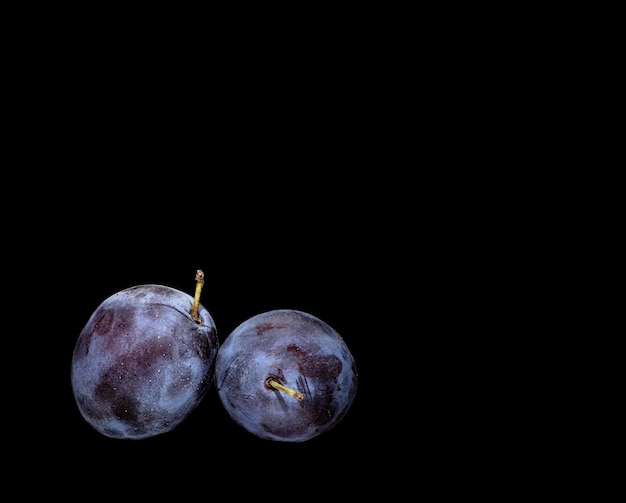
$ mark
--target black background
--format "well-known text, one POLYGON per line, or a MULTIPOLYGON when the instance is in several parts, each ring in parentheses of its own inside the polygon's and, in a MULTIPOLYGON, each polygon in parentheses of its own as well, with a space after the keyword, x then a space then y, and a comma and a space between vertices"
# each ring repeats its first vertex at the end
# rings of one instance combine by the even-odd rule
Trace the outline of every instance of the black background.
MULTIPOLYGON (((518 469, 511 464, 530 432, 518 390, 506 373, 526 378, 534 369, 510 367, 518 352, 540 349, 523 325, 536 307, 535 293, 544 286, 539 280, 522 300, 513 296, 528 279, 528 258, 541 256, 545 248, 518 231, 508 207, 529 208, 525 189, 535 183, 523 169, 507 174, 526 147, 509 143, 517 134, 502 117, 520 117, 514 106, 497 98, 494 113, 484 110, 493 82, 465 73, 475 56, 461 50, 467 39, 451 43, 446 30, 422 35, 415 51, 414 29, 396 29, 396 15, 386 28, 348 16, 341 20, 363 32, 327 39, 327 18, 295 43, 280 30, 239 41, 240 29, 225 38, 198 28, 197 39, 170 35, 170 25, 134 18, 132 25, 152 25, 156 33, 118 44, 119 13, 92 37, 90 20, 68 16, 81 34, 48 21, 31 27, 32 51, 12 51, 18 67, 11 73, 13 116, 6 118, 7 175, 3 188, 5 272, 12 285, 5 290, 4 406, 7 477, 21 491, 37 490, 50 497, 127 497, 238 497, 246 491, 260 498, 338 500, 358 497, 369 489, 394 500, 427 492, 481 494, 518 469), (227 417, 212 388, 199 408, 175 431, 138 442, 109 439, 92 430, 80 415, 71 393, 70 366, 73 347, 90 314, 111 294, 136 284, 159 283, 192 293, 198 267, 207 274, 201 302, 214 317, 221 341, 243 320, 266 310, 294 307, 320 317, 341 334, 355 356, 360 384, 351 410, 334 429, 300 445, 265 441, 248 434, 227 417), (41 25, 51 26, 54 33, 38 34, 41 25), (528 183, 516 200, 518 180, 528 183), (231 43, 242 43, 234 52, 224 51, 231 43)), ((530 422, 542 425, 541 410, 530 422)), ((529 472, 522 465, 521 484, 529 472)))
MULTIPOLYGON (((491 171, 482 177, 477 172, 494 157, 491 134, 474 139, 474 113, 467 113, 468 104, 483 103, 455 88, 465 77, 432 47, 441 39, 424 36, 415 55, 413 29, 378 32, 378 23, 354 21, 353 13, 343 21, 363 32, 326 40, 326 20, 294 44, 280 32, 246 39, 233 53, 223 50, 243 32, 197 40, 169 36, 170 23, 153 25, 156 33, 117 46, 117 22, 89 38, 90 22, 79 23, 81 34, 52 25, 56 33, 38 40, 13 74, 15 115, 10 118, 6 142, 13 152, 4 189, 6 274, 17 278, 7 290, 7 344, 16 344, 5 353, 8 478, 52 496, 124 496, 235 497, 248 490, 261 498, 342 500, 374 489, 394 500, 429 490, 463 492, 475 480, 489 484, 501 460, 494 455, 476 480, 477 458, 484 454, 485 432, 501 422, 505 412, 484 415, 480 385, 502 380, 484 371, 493 346, 486 336, 508 288, 485 283, 485 274, 496 262, 498 281, 506 285, 518 263, 502 263, 513 244, 499 239, 508 222, 487 225, 488 240, 481 231, 503 208, 484 195, 509 189, 491 184, 491 171), (360 382, 352 408, 337 427, 305 443, 287 444, 258 439, 234 424, 219 404, 214 387, 188 419, 172 432, 137 442, 109 439, 92 430, 80 415, 71 393, 70 368, 73 346, 90 315, 107 296, 132 285, 159 283, 192 293, 198 267, 207 275, 201 302, 213 316, 221 340, 248 317, 275 308, 297 308, 321 318, 341 334, 355 357, 360 382)), ((497 322, 497 362, 509 363, 501 342, 516 326, 518 317, 497 322)), ((503 436, 503 451, 518 430, 503 436)))

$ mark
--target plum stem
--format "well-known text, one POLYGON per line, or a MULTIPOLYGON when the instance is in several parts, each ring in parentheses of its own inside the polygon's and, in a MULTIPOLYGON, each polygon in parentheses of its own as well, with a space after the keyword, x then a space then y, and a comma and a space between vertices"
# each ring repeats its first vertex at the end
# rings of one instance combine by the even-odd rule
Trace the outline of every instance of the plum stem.
POLYGON ((283 385, 274 377, 268 377, 265 381, 266 386, 268 389, 281 391, 294 398, 298 401, 302 400, 304 396, 303 393, 297 390, 294 390, 283 385))
POLYGON ((202 270, 198 269, 195 276, 196 284, 194 299, 193 305, 190 313, 192 318, 198 323, 202 323, 202 318, 198 314, 200 302, 200 297, 201 293, 204 283, 204 274, 202 270))

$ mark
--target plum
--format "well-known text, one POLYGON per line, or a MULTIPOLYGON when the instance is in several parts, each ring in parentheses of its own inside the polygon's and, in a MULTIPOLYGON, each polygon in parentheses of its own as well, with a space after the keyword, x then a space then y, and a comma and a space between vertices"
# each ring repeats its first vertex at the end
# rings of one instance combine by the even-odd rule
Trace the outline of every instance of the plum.
POLYGON ((247 431, 263 439, 285 442, 304 442, 329 430, 340 422, 351 406, 357 392, 358 374, 354 358, 342 337, 326 323, 311 314, 293 309, 278 309, 255 315, 242 323, 231 332, 221 345, 216 359, 215 384, 221 402, 232 419, 247 431))
POLYGON ((82 330, 75 345, 71 363, 71 384, 77 406, 84 419, 98 432, 108 437, 119 439, 143 439, 168 432, 177 427, 199 404, 213 383, 216 356, 219 348, 219 341, 215 324, 209 312, 199 302, 199 293, 204 275, 198 270, 195 298, 179 290, 163 285, 151 284, 139 285, 117 292, 102 302, 95 310, 82 330))

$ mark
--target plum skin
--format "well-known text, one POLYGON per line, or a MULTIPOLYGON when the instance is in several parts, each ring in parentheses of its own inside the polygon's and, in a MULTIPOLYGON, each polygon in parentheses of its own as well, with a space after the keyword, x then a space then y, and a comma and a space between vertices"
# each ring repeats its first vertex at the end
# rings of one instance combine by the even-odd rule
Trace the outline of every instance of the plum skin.
POLYGON ((223 405, 232 419, 249 432, 263 439, 286 442, 304 442, 330 429, 340 422, 351 406, 357 392, 358 374, 354 358, 342 337, 326 323, 311 314, 291 309, 279 309, 256 315, 239 325, 221 344, 216 361, 215 381, 218 394, 223 405), (283 385, 303 393, 302 401, 266 386, 267 377, 274 377, 283 385))
POLYGON ((118 292, 103 301, 92 314, 78 337, 72 357, 71 368, 71 383, 76 403, 82 416, 95 430, 108 437, 120 439, 143 439, 172 431, 196 408, 212 384, 219 341, 215 324, 209 312, 201 304, 197 312, 203 321, 199 324, 190 317, 194 298, 171 287, 150 284, 132 287, 118 292))

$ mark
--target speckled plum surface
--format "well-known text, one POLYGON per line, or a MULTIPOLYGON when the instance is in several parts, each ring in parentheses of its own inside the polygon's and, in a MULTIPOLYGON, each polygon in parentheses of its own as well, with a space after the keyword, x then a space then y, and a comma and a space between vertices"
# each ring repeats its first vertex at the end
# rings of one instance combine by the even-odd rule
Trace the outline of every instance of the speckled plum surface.
POLYGON ((209 312, 200 304, 198 313, 203 321, 199 324, 190 317, 194 298, 181 291, 162 285, 139 285, 121 291, 109 297, 98 306, 81 332, 76 343, 71 362, 71 383, 77 406, 85 420, 97 431, 106 436, 121 439, 143 439, 171 431, 183 421, 198 405, 212 384, 219 343, 215 324, 209 312))
POLYGON ((341 336, 327 324, 313 315, 298 310, 280 309, 256 315, 239 325, 222 343, 216 360, 215 379, 218 394, 229 415, 241 426, 258 437, 274 441, 299 442, 308 440, 332 428, 342 420, 352 404, 357 390, 358 375, 354 358, 341 336), (272 376, 285 386, 302 393, 303 397, 300 401, 285 393, 267 387, 266 380, 272 376))

